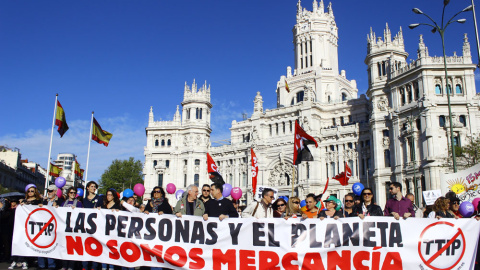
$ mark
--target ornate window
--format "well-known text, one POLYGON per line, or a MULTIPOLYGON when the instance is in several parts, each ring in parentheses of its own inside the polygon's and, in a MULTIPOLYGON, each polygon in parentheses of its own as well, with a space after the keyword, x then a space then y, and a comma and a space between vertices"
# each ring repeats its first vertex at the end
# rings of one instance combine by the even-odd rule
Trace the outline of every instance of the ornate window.
POLYGON ((161 146, 165 146, 165 141, 166 140, 162 139, 161 144, 161 146))
POLYGON ((197 165, 200 165, 200 159, 195 159, 195 163, 193 164, 197 165))
POLYGON ((304 99, 304 91, 299 91, 296 95, 296 97, 297 103, 302 102, 304 99))
POLYGON ((171 139, 168 139, 167 142, 167 146, 171 146, 171 139))
POLYGON ((342 101, 346 101, 347 99, 347 94, 346 93, 342 93, 342 101))
POLYGON ((456 94, 462 94, 463 93, 462 88, 460 84, 457 84, 456 87, 456 94))
POLYGON ((155 141, 155 146, 157 147, 159 144, 159 140, 157 138, 155 141))
POLYGON ((435 94, 439 94, 438 95, 442 94, 442 89, 440 85, 438 84, 436 84, 435 87, 435 94))
POLYGON ((194 177, 194 186, 195 184, 198 188, 199 184, 199 174, 195 174, 194 177))
POLYGON ((466 119, 465 115, 460 115, 459 117, 459 121, 465 128, 466 124, 466 119))
POLYGON ((384 151, 384 162, 385 168, 391 167, 390 158, 390 149, 389 151, 388 149, 384 151))

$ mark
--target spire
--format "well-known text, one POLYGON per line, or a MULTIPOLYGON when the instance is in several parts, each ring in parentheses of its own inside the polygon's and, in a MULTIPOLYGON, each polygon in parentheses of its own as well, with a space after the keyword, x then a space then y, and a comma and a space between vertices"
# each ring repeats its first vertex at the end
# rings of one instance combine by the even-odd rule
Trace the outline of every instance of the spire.
POLYGON ((190 91, 190 90, 189 86, 188 86, 186 81, 185 80, 184 92, 190 91))
POLYGON ((193 81, 192 88, 192 92, 195 93, 197 92, 197 85, 195 81, 195 78, 193 81))
POLYGON ((470 57, 471 55, 470 44, 468 40, 467 34, 465 32, 464 37, 463 50, 463 54, 464 58, 465 56, 470 57))
POLYGON ((333 16, 333 13, 332 4, 333 3, 329 2, 328 9, 328 14, 332 16, 333 16))
POLYGON ((253 116, 258 115, 263 113, 263 99, 259 92, 257 92, 257 94, 254 100, 254 109, 253 116))
POLYGON ((313 13, 316 13, 317 12, 318 4, 316 0, 314 0, 312 6, 313 4, 313 13))
POLYGON ((391 34, 390 30, 388 26, 388 23, 386 23, 386 27, 384 31, 384 42, 386 43, 390 43, 391 41, 391 34))
POLYGON ((319 8, 321 13, 323 14, 324 12, 325 7, 324 6, 324 1, 322 0, 320 0, 319 8))
POLYGON ((181 118, 179 110, 179 105, 177 105, 176 112, 173 119, 174 122, 180 122, 181 120, 181 118))
POLYGON ((154 122, 154 121, 153 106, 150 107, 149 118, 149 124, 154 122))
POLYGON ((302 0, 298 0, 297 7, 297 14, 301 13, 302 12, 301 1, 302 0))

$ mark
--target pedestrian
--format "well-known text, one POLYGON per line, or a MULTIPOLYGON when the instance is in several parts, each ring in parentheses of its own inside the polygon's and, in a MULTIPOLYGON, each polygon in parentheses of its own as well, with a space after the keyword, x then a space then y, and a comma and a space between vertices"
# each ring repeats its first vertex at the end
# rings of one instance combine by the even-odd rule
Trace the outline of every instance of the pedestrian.
POLYGON ((274 211, 273 213, 273 217, 278 218, 280 217, 283 218, 287 215, 287 203, 284 198, 279 198, 274 202, 272 207, 274 211))
POLYGON ((164 214, 173 214, 172 208, 169 203, 167 198, 165 196, 165 192, 163 188, 159 186, 155 186, 157 187, 154 187, 151 193, 151 198, 152 198, 147 204, 144 211, 146 214, 153 213, 158 213, 159 215, 164 214))
POLYGON ((355 196, 353 193, 349 193, 344 196, 344 217, 353 217, 357 216, 356 212, 353 211, 353 209, 355 205, 355 199, 354 201, 355 196))
POLYGON ((457 218, 449 209, 449 200, 442 196, 438 198, 437 198, 433 206, 433 211, 427 216, 430 218, 435 218, 439 219, 444 218, 457 218))
MULTIPOLYGON (((83 208, 83 205, 81 201, 76 197, 77 193, 76 189, 73 187, 69 187, 67 190, 66 196, 67 196, 66 200, 60 205, 63 207, 71 207, 72 209, 77 208, 83 208)), ((65 269, 69 270, 73 270, 75 267, 76 261, 64 260, 63 259, 63 264, 61 270, 65 270, 65 269)), ((55 204, 56 208, 57 207, 59 205, 55 204)))
POLYGON ((389 189, 392 198, 387 201, 384 210, 384 216, 392 216, 397 220, 401 217, 406 218, 411 217, 415 217, 415 213, 413 209, 413 205, 411 201, 402 195, 402 185, 397 182, 391 182, 389 189))
POLYGON ((253 217, 258 218, 272 218, 273 216, 273 211, 272 204, 274 197, 274 192, 273 190, 269 188, 265 188, 262 192, 262 198, 260 202, 256 201, 257 202, 253 202, 245 208, 242 214, 242 217, 245 218, 253 217))
POLYGON ((319 210, 316 206, 315 194, 311 193, 307 195, 305 200, 306 204, 306 208, 304 212, 303 210, 302 218, 316 218, 318 214, 319 210))
POLYGON ((201 193, 200 198, 204 204, 211 199, 211 188, 208 184, 204 184, 202 187, 202 195, 201 193))
POLYGON ((413 193, 408 193, 404 196, 412 202, 412 206, 415 213, 415 217, 418 218, 423 218, 423 209, 419 208, 415 203, 415 197, 413 193))
POLYGON ((361 196, 361 202, 360 204, 355 206, 353 210, 357 216, 361 218, 362 219, 366 216, 383 216, 383 212, 380 206, 376 205, 374 201, 374 197, 373 190, 370 188, 364 188, 361 193, 360 198, 361 196))
MULTIPOLYGON (((55 185, 49 185, 47 189, 47 197, 43 200, 42 204, 39 204, 39 207, 42 207, 44 205, 49 206, 53 206, 59 204, 59 198, 58 198, 56 193, 58 189, 55 185)), ((56 269, 56 266, 55 261, 53 258, 43 257, 38 257, 37 263, 38 267, 38 269, 44 269, 48 268, 50 270, 56 269)))
MULTIPOLYGON (((99 207, 96 208, 99 209, 109 209, 113 211, 115 210, 118 211, 121 209, 120 201, 119 200, 118 195, 115 189, 111 188, 107 190, 103 199, 103 201, 99 207)), ((102 270, 112 269, 113 270, 114 269, 113 265, 102 263, 102 270)))
POLYGON ((205 212, 205 208, 204 204, 201 199, 197 197, 199 192, 198 191, 198 187, 194 185, 189 185, 186 189, 187 195, 182 197, 177 203, 174 209, 174 214, 178 217, 182 217, 182 215, 187 215, 202 216, 205 212))
POLYGON ((288 201, 288 204, 287 213, 285 218, 290 218, 288 217, 297 218, 299 215, 301 218, 302 214, 302 213, 300 205, 300 199, 297 197, 290 197, 288 201))
POLYGON ((339 218, 343 217, 343 212, 339 210, 335 210, 338 205, 336 199, 333 199, 335 198, 331 196, 325 200, 324 199, 325 206, 326 204, 326 209, 322 209, 317 216, 320 220, 324 220, 326 218, 333 218, 336 220, 339 218))
POLYGON ((459 218, 463 218, 463 217, 460 212, 459 209, 461 201, 456 195, 456 193, 452 191, 450 191, 445 194, 445 198, 449 200, 450 201, 449 205, 449 209, 453 214, 459 218))
POLYGON ((221 183, 216 182, 211 185, 211 192, 213 196, 213 199, 208 200, 205 205, 205 212, 203 216, 205 222, 210 217, 218 217, 220 221, 226 218, 236 218, 239 216, 231 201, 228 199, 223 197, 222 193, 223 191, 223 187, 221 183))
POLYGON ((11 236, 9 233, 10 230, 9 225, 9 221, 13 213, 10 204, 8 200, 4 198, 0 198, 0 229, 1 233, 0 234, 0 245, 1 249, 0 252, 1 256, 0 261, 4 261, 9 262, 11 253, 11 236))

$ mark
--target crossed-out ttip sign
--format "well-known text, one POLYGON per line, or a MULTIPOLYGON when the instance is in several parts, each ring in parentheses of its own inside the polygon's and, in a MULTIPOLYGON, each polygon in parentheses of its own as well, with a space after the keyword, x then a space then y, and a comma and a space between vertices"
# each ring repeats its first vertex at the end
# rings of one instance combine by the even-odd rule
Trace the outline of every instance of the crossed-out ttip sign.
POLYGON ((461 260, 465 252, 466 245, 465 240, 465 236, 460 228, 451 223, 442 221, 428 225, 422 232, 418 244, 418 252, 420 257, 427 267, 436 270, 449 270, 456 266, 461 260))
POLYGON ((26 235, 28 239, 32 244, 38 248, 48 248, 54 244, 57 236, 56 230, 57 228, 57 222, 54 215, 48 209, 42 208, 38 208, 31 212, 27 218, 25 223, 26 235))

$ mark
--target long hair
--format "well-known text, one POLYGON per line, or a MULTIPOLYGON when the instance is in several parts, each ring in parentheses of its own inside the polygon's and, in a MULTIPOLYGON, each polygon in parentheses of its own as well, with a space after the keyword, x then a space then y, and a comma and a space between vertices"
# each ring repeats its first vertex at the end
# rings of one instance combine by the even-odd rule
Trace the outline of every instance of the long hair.
POLYGON ((91 193, 88 191, 88 189, 91 185, 95 185, 96 187, 96 189, 98 189, 98 185, 97 183, 93 181, 89 181, 86 186, 86 192, 85 197, 89 197, 87 196, 91 193))
POLYGON ((287 211, 287 215, 291 215, 293 214, 300 213, 301 211, 300 204, 297 205, 299 206, 298 210, 295 210, 294 203, 292 202, 296 201, 300 202, 301 200, 297 197, 290 197, 288 201, 287 211))
MULTIPOLYGON (((284 206, 287 206, 287 202, 282 198, 278 198, 273 204, 272 206, 273 210, 277 211, 278 209, 278 202, 282 202, 286 205, 284 206)), ((286 209, 285 207, 285 213, 286 211, 287 207, 286 209)))
MULTIPOLYGON (((41 200, 41 198, 40 194, 38 190, 35 186, 33 186, 29 188, 30 190, 30 188, 34 188, 35 192, 34 190, 34 195, 33 195, 37 200, 41 200)), ((28 189, 27 191, 25 195, 25 200, 29 199, 28 198, 28 189)))
POLYGON ((108 192, 111 192, 113 197, 114 202, 116 203, 120 203, 120 201, 118 197, 117 193, 114 188, 113 190, 112 188, 110 189, 108 189, 105 194, 103 202, 105 206, 107 206, 109 202, 108 201, 107 196, 108 192))
POLYGON ((447 202, 445 197, 441 196, 442 197, 437 198, 433 206, 433 211, 436 212, 440 211, 441 212, 446 212, 448 210, 448 206, 449 206, 447 202))
POLYGON ((72 189, 75 193, 77 193, 76 189, 72 186, 73 187, 69 187, 66 192, 66 200, 69 200, 69 194, 72 189))
POLYGON ((151 196, 152 201, 154 197, 154 193, 155 189, 160 189, 160 193, 162 194, 162 197, 166 199, 166 195, 165 192, 163 188, 159 186, 156 186, 152 189, 151 196))
POLYGON ((363 195, 365 190, 369 190, 372 194, 371 204, 375 204, 374 194, 372 189, 367 187, 368 188, 364 188, 361 193, 360 198, 361 204, 364 204, 364 200, 363 197, 364 199, 363 195))

